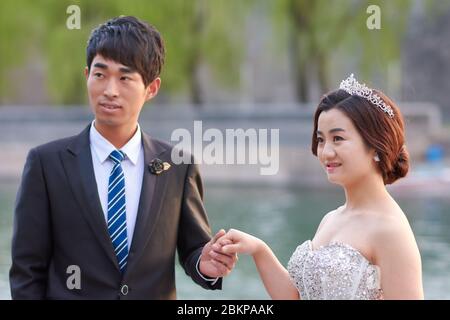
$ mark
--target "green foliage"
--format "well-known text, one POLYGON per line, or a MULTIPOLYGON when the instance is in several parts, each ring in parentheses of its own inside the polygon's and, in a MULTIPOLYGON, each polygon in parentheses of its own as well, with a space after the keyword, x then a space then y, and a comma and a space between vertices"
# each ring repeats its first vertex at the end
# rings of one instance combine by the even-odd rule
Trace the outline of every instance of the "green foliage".
MULTIPOLYGON (((317 78, 322 91, 326 91, 335 71, 344 68, 346 64, 357 65, 365 78, 375 74, 385 79, 389 64, 399 62, 401 40, 407 26, 412 0, 258 0, 96 0, 0 0, 0 103, 5 95, 11 99, 20 86, 11 79, 12 72, 25 64, 40 62, 45 65, 47 86, 53 104, 73 104, 86 103, 85 80, 83 73, 85 65, 85 46, 92 28, 112 17, 123 15, 134 15, 153 24, 162 33, 166 47, 166 63, 163 69, 161 93, 171 94, 181 92, 195 95, 196 74, 200 66, 207 66, 207 70, 224 86, 239 87, 240 67, 245 47, 245 24, 249 11, 258 6, 272 13, 276 22, 276 37, 272 40, 282 53, 289 51, 298 90, 306 92, 313 79, 317 78), (369 14, 365 11, 371 3, 381 7, 381 30, 370 30, 365 26, 369 14), (67 30, 67 6, 77 4, 81 10, 81 30, 67 30)), ((422 4, 430 16, 444 12, 450 3, 437 0, 424 0, 422 4)))
MULTIPOLYGON (((11 46, 1 46, 0 74, 4 75, 28 61, 41 58, 47 67, 47 83, 53 104, 77 104, 86 102, 84 70, 85 64, 85 51, 86 43, 92 28, 112 17, 122 15, 134 15, 153 24, 162 34, 166 45, 166 63, 162 75, 163 85, 161 90, 171 93, 189 89, 189 83, 199 63, 207 64, 219 81, 227 85, 234 85, 238 80, 241 48, 243 40, 239 31, 244 21, 245 10, 252 1, 222 0, 207 1, 203 0, 132 0, 128 1, 118 0, 100 0, 96 1, 84 0, 43 0, 39 1, 25 0, 16 1, 2 0, 0 4, 1 20, 0 35, 3 43, 7 43, 11 46), (68 30, 65 22, 69 16, 66 12, 67 6, 77 4, 81 10, 81 30, 68 30), (30 56, 31 52, 37 52, 36 58, 30 56)), ((11 88, 2 75, 0 85, 0 93, 10 92, 11 88)))
POLYGON ((1 41, 0 54, 0 96, 4 96, 5 94, 15 90, 15 85, 11 80, 11 74, 14 67, 23 62, 25 56, 36 42, 35 37, 38 25, 30 30, 28 22, 30 18, 35 14, 35 8, 33 4, 25 1, 19 1, 5 0, 0 2, 0 37, 1 41))
MULTIPOLYGON (((279 22, 287 15, 289 22, 290 36, 287 40, 293 42, 291 56, 296 67, 294 72, 301 73, 307 73, 314 69, 318 73, 319 83, 322 92, 329 90, 329 81, 333 67, 339 67, 343 60, 352 65, 359 65, 359 69, 367 76, 372 73, 385 73, 390 62, 399 60, 401 39, 409 16, 411 1, 407 0, 386 1, 380 0, 336 0, 332 1, 324 0, 281 0, 277 2, 278 7, 275 11, 275 21, 279 22), (370 14, 365 11, 369 5, 378 5, 381 10, 381 30, 368 30, 366 23, 370 14)), ((297 82, 312 81, 308 74, 296 75, 297 82)), ((303 87, 303 92, 298 94, 300 100, 306 101, 308 99, 306 91, 303 87)), ((302 86, 310 85, 310 83, 297 83, 298 90, 302 90, 302 86)))
POLYGON ((381 10, 381 30, 369 30, 366 26, 366 22, 369 14, 364 11, 364 14, 356 17, 355 24, 360 27, 348 31, 347 39, 350 49, 361 51, 360 68, 366 76, 379 71, 386 76, 387 68, 390 62, 398 61, 400 57, 401 41, 407 27, 408 19, 410 15, 410 7, 412 3, 410 0, 385 1, 381 0, 372 0, 367 2, 367 6, 372 5, 378 5, 381 10))

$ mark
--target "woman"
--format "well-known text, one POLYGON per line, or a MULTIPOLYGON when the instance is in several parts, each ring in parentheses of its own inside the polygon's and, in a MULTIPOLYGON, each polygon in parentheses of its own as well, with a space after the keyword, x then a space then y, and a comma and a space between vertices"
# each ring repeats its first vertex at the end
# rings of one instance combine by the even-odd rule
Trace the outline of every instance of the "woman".
POLYGON ((398 107, 382 93, 357 82, 352 75, 341 83, 340 88, 324 96, 319 104, 314 117, 314 129, 312 137, 312 153, 317 156, 327 175, 329 181, 344 187, 346 203, 325 215, 320 224, 313 239, 306 241, 297 247, 288 264, 287 271, 281 264, 268 246, 261 240, 243 232, 232 229, 223 236, 215 246, 225 254, 244 253, 252 255, 267 291, 273 299, 423 299, 423 295, 420 254, 412 231, 404 213, 387 191, 385 186, 406 175, 409 167, 408 153, 404 144, 404 122, 398 107))

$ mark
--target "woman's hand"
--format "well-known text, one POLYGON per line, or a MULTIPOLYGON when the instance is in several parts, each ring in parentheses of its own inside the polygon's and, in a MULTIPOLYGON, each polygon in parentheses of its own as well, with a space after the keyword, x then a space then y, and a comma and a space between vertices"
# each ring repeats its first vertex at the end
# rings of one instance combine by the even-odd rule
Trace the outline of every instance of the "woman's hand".
POLYGON ((264 247, 264 243, 262 240, 244 232, 234 229, 230 229, 228 232, 217 240, 218 245, 222 246, 221 251, 226 254, 234 254, 238 253, 247 254, 254 256, 264 247))

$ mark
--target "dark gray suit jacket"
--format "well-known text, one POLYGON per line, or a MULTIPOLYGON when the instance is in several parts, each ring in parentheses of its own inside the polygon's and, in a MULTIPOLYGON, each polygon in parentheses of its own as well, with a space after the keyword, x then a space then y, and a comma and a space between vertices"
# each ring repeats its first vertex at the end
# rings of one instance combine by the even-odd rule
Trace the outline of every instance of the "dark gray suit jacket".
POLYGON ((12 266, 10 272, 10 282, 12 299, 176 299, 175 280, 175 256, 177 249, 180 262, 186 272, 197 283, 206 289, 221 289, 221 279, 214 285, 202 279, 196 271, 196 263, 203 247, 210 239, 210 229, 202 200, 203 196, 202 182, 196 164, 174 165, 171 160, 171 146, 142 133, 145 167, 136 224, 125 274, 121 276, 100 203, 92 162, 89 138, 90 124, 81 134, 49 143, 32 149, 28 155, 16 201, 12 245, 12 266), (73 273, 67 268, 72 265, 79 266, 81 273, 81 289, 68 289, 67 280, 73 273), (171 164, 171 168, 159 175, 151 174, 147 166, 156 157, 171 164))

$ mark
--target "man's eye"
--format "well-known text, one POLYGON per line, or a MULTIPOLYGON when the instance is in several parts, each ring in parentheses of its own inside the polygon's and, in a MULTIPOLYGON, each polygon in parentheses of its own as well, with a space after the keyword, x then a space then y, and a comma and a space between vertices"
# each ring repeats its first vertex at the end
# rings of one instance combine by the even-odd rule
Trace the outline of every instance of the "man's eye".
POLYGON ((124 76, 120 78, 122 79, 120 80, 127 80, 125 81, 131 80, 131 78, 124 76))
POLYGON ((102 78, 103 76, 103 74, 99 73, 94 73, 94 76, 97 78, 102 78))

